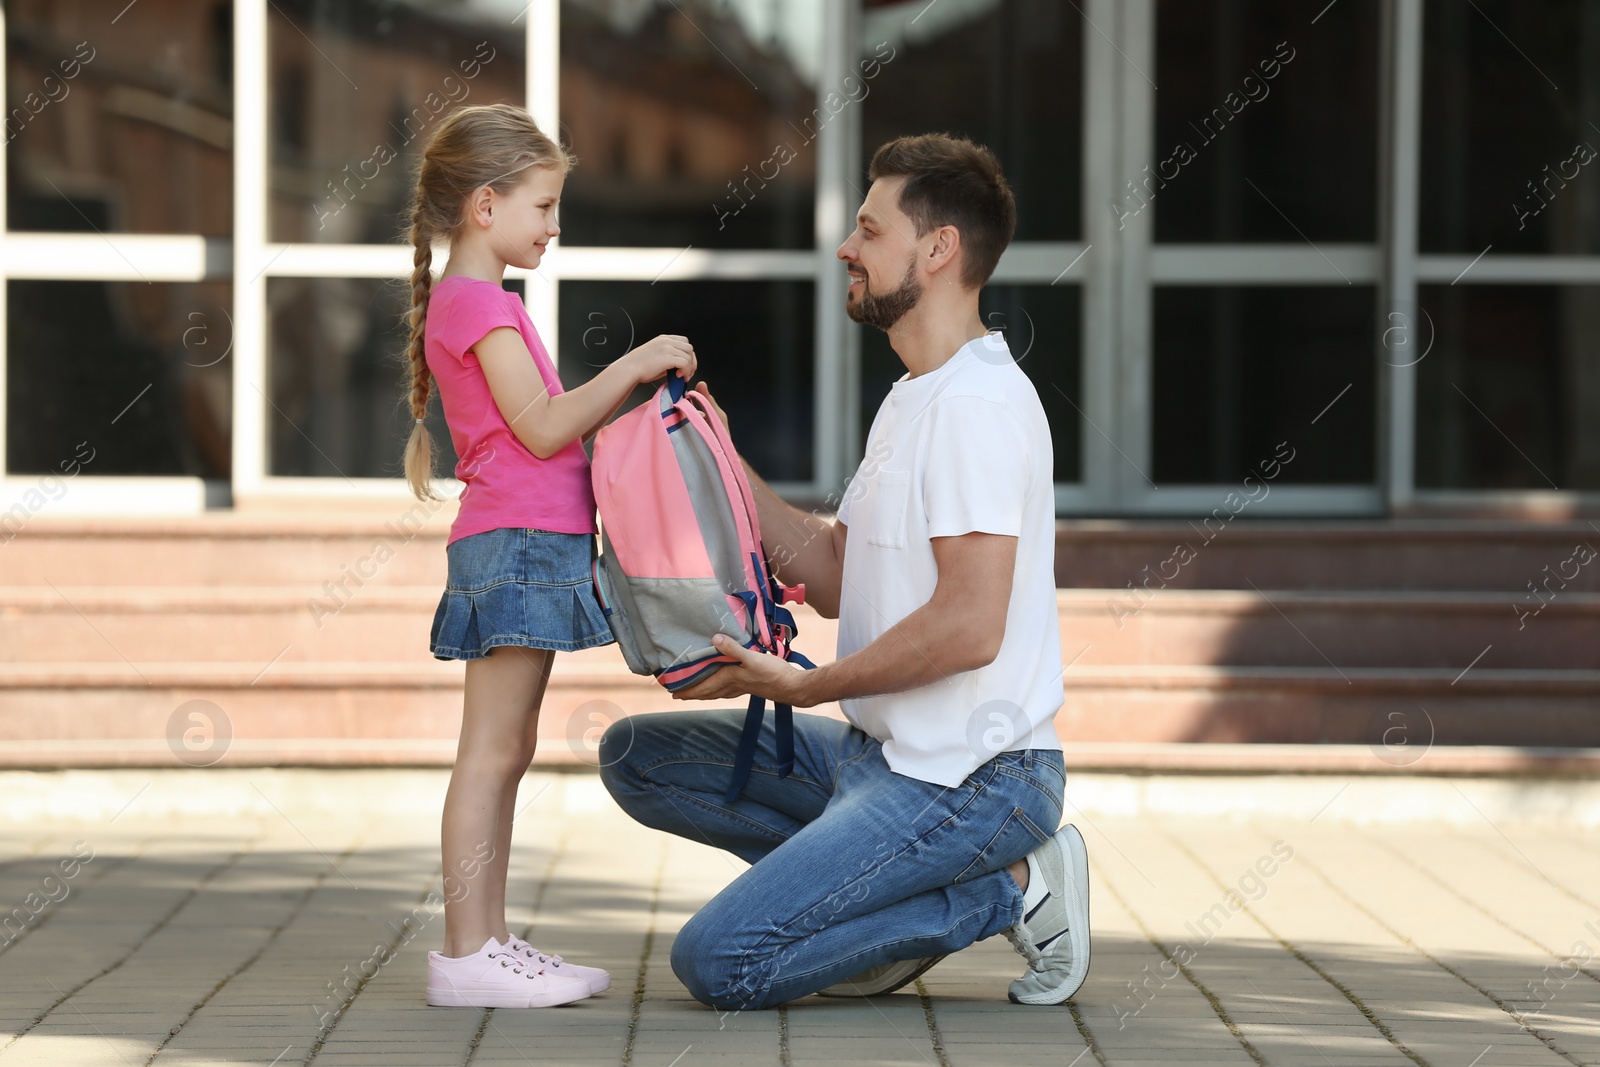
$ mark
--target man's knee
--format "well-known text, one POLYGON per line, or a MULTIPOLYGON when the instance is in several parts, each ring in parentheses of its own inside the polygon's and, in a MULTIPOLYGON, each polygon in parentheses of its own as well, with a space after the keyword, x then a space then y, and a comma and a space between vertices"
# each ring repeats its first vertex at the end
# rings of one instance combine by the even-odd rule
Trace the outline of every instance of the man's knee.
POLYGON ((755 1010, 774 1006, 771 996, 772 984, 766 954, 741 951, 740 939, 715 920, 715 901, 685 923, 673 943, 670 960, 673 971, 691 995, 702 1004, 724 1011, 755 1010))
POLYGON ((674 973, 697 1001, 714 1008, 738 1010, 740 1006, 732 1001, 735 968, 725 956, 729 938, 711 929, 715 925, 708 920, 707 912, 713 905, 690 918, 679 932, 672 945, 670 961, 674 973))
POLYGON ((637 791, 643 784, 628 760, 636 735, 637 728, 631 717, 624 717, 611 724, 602 735, 598 748, 599 767, 601 780, 614 799, 621 803, 625 797, 637 791))

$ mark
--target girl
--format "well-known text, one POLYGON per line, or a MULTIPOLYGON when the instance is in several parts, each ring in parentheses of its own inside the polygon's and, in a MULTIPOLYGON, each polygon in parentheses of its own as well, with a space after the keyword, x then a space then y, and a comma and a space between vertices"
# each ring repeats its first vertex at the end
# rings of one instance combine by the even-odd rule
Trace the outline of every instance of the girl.
POLYGON ((571 158, 519 108, 499 104, 463 107, 440 123, 426 145, 411 209, 410 407, 416 421, 404 455, 407 480, 418 499, 438 499, 431 486, 432 450, 423 419, 435 378, 459 462, 454 473, 465 485, 447 543, 447 585, 432 624, 431 649, 436 658, 466 660, 463 722, 441 823, 446 906, 444 952, 430 952, 427 999, 433 1006, 534 1007, 568 1003, 609 987, 609 974, 542 953, 509 933, 505 918, 506 879, 517 788, 534 754, 538 716, 554 653, 610 644, 613 638, 590 589, 596 530, 588 461, 581 445, 611 416, 634 387, 675 371, 691 378, 697 366, 693 349, 682 336, 660 336, 626 354, 581 387, 565 392, 519 297, 500 288, 505 267, 536 270, 549 241, 560 233, 555 214, 571 158), (433 241, 449 241, 449 259, 437 283, 430 276, 433 241))

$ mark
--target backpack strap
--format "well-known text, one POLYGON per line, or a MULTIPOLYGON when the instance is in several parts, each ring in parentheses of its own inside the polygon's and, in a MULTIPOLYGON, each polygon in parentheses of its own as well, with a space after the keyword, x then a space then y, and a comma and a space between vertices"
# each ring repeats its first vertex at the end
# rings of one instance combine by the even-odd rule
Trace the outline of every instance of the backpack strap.
MULTIPOLYGON (((766 706, 765 697, 751 696, 734 762, 731 781, 724 798, 725 803, 734 804, 748 779, 757 749, 766 706)), ((785 703, 774 703, 774 727, 780 778, 787 778, 793 769, 794 759, 792 706, 785 703)), ((784 658, 808 670, 815 669, 815 664, 801 654, 790 649, 784 658)))

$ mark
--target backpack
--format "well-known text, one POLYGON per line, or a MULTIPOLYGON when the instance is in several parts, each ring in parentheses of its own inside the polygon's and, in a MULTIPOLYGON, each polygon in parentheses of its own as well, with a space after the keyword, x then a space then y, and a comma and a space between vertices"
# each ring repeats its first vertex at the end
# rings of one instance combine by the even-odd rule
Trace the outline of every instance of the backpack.
MULTIPOLYGON (((602 551, 593 568, 595 592, 629 669, 639 675, 653 675, 669 692, 689 687, 734 660, 711 646, 715 632, 809 669, 815 665, 789 645, 798 630, 792 614, 782 603, 804 603, 804 586, 780 585, 768 570, 753 494, 725 426, 703 394, 686 389, 683 377, 673 373, 649 401, 601 428, 594 442, 591 476, 601 527, 602 551)), ((725 802, 734 802, 749 776, 765 712, 765 699, 751 696, 725 802)), ((781 778, 793 768, 792 707, 775 704, 774 723, 781 778)))

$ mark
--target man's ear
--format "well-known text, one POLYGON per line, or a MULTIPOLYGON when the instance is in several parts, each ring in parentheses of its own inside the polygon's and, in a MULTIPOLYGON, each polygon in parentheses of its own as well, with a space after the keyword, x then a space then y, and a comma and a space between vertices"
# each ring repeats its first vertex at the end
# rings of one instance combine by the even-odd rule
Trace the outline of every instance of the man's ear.
POLYGON ((925 261, 929 273, 935 274, 951 269, 959 260, 961 252, 961 239, 959 230, 953 225, 940 226, 932 235, 933 242, 925 261))

